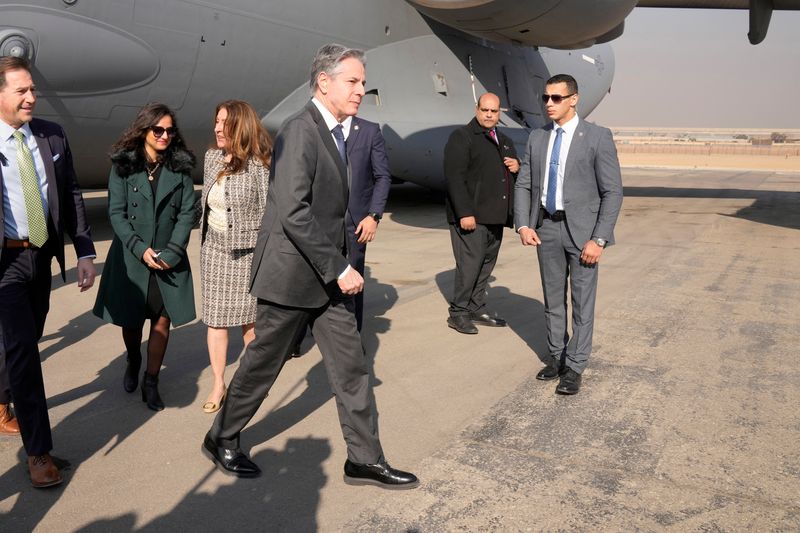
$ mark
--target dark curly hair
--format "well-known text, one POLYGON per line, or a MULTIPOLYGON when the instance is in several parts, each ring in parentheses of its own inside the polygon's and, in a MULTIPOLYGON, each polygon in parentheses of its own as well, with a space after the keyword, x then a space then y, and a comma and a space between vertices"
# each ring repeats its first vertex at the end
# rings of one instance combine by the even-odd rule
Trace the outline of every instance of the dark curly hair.
POLYGON ((135 152, 144 160, 144 140, 149 129, 154 126, 165 116, 171 117, 175 131, 170 143, 163 155, 164 160, 170 160, 172 154, 179 151, 191 153, 187 146, 180 132, 174 112, 165 104, 153 102, 148 104, 141 108, 131 125, 124 131, 119 139, 112 147, 109 155, 113 161, 117 155, 123 152, 135 152))

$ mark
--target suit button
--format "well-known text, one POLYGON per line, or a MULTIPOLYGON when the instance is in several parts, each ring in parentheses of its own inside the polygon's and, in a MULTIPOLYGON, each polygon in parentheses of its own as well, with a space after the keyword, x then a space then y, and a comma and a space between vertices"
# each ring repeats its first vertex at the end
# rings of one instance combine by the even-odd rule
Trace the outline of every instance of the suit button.
POLYGON ((138 204, 135 202, 133 202, 132 205, 132 207, 138 207, 138 204))
POLYGON ((502 199, 506 199, 506 196, 504 195, 503 194, 502 199))
POLYGON ((134 192, 138 192, 138 188, 136 187, 134 187, 133 190, 134 192))
POLYGON ((130 218, 132 220, 136 219, 136 216, 134 215, 130 215, 129 219, 130 218))
POLYGON ((227 210, 226 208, 227 212, 231 212, 231 208, 227 208, 227 210))
POLYGON ((232 223, 231 225, 230 223, 228 226, 229 229, 232 229, 233 227, 232 223))

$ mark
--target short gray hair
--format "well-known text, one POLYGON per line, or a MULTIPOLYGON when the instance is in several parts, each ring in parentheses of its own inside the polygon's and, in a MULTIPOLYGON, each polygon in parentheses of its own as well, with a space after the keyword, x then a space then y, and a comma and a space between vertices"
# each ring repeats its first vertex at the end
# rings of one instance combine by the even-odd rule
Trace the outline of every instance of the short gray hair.
POLYGON ((334 43, 330 43, 323 46, 318 50, 312 63, 309 84, 312 93, 316 91, 317 87, 317 80, 320 73, 325 72, 331 77, 335 77, 338 72, 341 62, 347 59, 352 58, 356 59, 365 65, 365 52, 359 49, 348 48, 342 45, 334 43))

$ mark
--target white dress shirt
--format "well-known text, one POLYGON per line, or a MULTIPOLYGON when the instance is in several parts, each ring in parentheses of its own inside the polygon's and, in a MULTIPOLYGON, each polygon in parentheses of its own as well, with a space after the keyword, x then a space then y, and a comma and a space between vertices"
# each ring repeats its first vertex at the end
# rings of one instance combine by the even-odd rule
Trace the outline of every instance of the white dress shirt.
MULTIPOLYGON (((17 160, 18 155, 17 141, 13 134, 18 131, 0 119, 0 165, 2 165, 3 185, 3 203, 5 223, 5 237, 13 239, 25 239, 29 238, 28 218, 17 160)), ((24 141, 32 155, 38 180, 46 221, 48 217, 48 205, 47 201, 48 187, 44 164, 39 148, 28 123, 24 123, 19 129, 24 135, 24 141)))
POLYGON ((561 126, 554 122, 549 141, 545 162, 545 172, 541 198, 541 205, 545 207, 546 203, 547 192, 549 188, 549 164, 551 157, 553 147, 557 134, 557 129, 562 127, 563 131, 559 153, 557 175, 556 206, 556 210, 564 210, 563 195, 563 187, 566 163, 572 139, 579 122, 579 118, 576 113, 574 117, 561 126))

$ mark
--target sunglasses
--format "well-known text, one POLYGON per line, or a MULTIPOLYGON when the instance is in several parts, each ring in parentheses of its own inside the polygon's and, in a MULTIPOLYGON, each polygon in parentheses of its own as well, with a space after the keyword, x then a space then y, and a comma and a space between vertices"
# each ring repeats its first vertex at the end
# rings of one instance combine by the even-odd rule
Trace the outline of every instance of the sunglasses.
POLYGON ((172 137, 177 133, 177 129, 174 127, 168 127, 166 128, 158 126, 152 126, 149 128, 156 138, 160 138, 166 133, 168 137, 172 137))
POLYGON ((560 104, 563 100, 568 98, 574 95, 575 93, 565 95, 558 95, 542 94, 542 101, 545 105, 549 100, 552 100, 554 104, 560 104))

